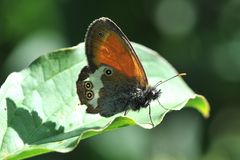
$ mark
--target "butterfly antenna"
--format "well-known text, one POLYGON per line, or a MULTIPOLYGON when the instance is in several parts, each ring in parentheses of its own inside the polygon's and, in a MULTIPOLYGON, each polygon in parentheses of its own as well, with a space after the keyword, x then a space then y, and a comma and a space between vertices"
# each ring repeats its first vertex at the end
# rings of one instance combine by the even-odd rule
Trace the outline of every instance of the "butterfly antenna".
POLYGON ((180 73, 176 75, 172 77, 171 77, 168 79, 164 81, 160 81, 153 87, 155 88, 160 85, 166 82, 179 76, 185 76, 187 74, 185 73, 180 73))
POLYGON ((149 103, 149 115, 150 121, 153 127, 154 127, 154 125, 151 114, 151 107, 149 103))

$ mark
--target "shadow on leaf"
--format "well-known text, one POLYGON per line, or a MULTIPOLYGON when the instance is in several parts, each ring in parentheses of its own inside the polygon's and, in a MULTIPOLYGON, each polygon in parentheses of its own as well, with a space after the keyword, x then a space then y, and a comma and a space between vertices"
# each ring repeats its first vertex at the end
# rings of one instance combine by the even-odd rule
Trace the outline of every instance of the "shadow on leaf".
POLYGON ((32 111, 30 112, 27 110, 23 108, 17 108, 15 102, 9 98, 6 98, 8 119, 7 121, 8 127, 10 127, 16 131, 21 139, 22 139, 23 143, 28 144, 33 144, 37 142, 52 136, 58 135, 64 132, 64 127, 62 126, 58 127, 58 129, 56 129, 56 123, 54 122, 48 121, 43 123, 41 119, 36 111, 32 111))

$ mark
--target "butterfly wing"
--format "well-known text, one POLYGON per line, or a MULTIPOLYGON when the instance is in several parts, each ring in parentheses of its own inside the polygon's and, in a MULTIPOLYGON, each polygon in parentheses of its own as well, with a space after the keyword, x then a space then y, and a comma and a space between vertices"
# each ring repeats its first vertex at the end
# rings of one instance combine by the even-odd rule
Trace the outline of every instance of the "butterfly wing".
POLYGON ((127 38, 116 24, 107 18, 101 18, 96 20, 90 25, 86 35, 85 43, 86 47, 86 54, 89 65, 83 68, 79 76, 77 83, 77 90, 80 101, 88 107, 86 111, 89 113, 100 113, 103 117, 108 117, 120 112, 128 110, 134 95, 140 90, 145 90, 148 86, 147 78, 144 70, 132 46, 127 38), (105 70, 110 70, 110 75, 105 70), (91 86, 86 84, 91 83, 91 86))
POLYGON ((104 17, 96 20, 90 25, 88 31, 86 35, 86 53, 89 65, 89 69, 92 73, 102 65, 106 65, 110 66, 126 76, 127 77, 136 79, 136 81, 142 88, 146 88, 148 84, 147 78, 144 70, 132 46, 127 38, 116 24, 109 19, 104 17))

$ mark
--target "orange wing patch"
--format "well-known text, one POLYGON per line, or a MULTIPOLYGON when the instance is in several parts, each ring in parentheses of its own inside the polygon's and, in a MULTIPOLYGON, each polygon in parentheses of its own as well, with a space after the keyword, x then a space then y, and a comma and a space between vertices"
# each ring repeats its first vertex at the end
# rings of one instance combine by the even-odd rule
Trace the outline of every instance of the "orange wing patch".
POLYGON ((134 52, 119 35, 112 31, 108 32, 105 32, 105 34, 101 41, 98 41, 98 43, 94 43, 93 46, 94 60, 93 58, 94 63, 98 66, 102 64, 105 64, 110 66, 116 69, 130 78, 136 78, 142 87, 146 87, 147 85, 147 79, 144 70, 135 53, 134 52))

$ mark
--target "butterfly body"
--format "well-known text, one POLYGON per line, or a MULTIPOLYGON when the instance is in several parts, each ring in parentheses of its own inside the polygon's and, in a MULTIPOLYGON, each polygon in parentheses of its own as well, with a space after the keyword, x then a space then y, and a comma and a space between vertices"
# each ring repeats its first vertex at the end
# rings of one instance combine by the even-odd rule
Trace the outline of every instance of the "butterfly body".
POLYGON ((121 112, 125 112, 131 109, 136 111, 149 106, 150 102, 158 98, 161 92, 154 87, 149 86, 145 72, 136 54, 127 38, 117 26, 114 22, 107 18, 100 18, 91 24, 86 35, 85 46, 86 44, 86 54, 88 62, 88 66, 85 66, 81 71, 77 83, 77 91, 81 104, 87 105, 87 113, 98 113, 102 116, 109 117, 121 112))

